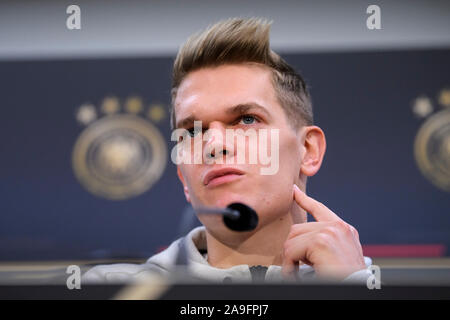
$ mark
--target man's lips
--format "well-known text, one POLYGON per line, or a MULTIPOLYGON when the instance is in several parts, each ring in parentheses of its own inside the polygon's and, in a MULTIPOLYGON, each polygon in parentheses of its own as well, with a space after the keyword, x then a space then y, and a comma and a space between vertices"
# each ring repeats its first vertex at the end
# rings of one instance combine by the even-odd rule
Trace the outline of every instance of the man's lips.
POLYGON ((228 182, 233 181, 240 178, 244 173, 241 171, 237 169, 233 168, 221 168, 223 169, 213 170, 209 171, 206 175, 203 180, 203 184, 210 187, 218 185, 224 183, 228 182))

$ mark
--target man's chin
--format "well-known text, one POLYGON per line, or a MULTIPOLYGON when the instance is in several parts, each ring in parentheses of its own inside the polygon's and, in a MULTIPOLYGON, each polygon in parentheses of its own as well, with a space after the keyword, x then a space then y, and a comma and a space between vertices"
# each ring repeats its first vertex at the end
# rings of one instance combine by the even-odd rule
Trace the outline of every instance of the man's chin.
POLYGON ((219 241, 228 245, 237 245, 239 244, 253 234, 255 230, 243 232, 241 231, 234 231, 228 228, 224 223, 221 216, 214 216, 198 215, 199 219, 209 234, 219 241))

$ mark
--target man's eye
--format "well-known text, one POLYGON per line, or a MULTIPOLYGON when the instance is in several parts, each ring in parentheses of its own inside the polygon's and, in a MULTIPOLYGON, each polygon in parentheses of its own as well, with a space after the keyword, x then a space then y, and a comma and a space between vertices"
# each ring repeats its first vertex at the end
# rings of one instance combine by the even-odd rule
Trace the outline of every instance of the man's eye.
POLYGON ((254 116, 250 115, 245 115, 241 117, 241 123, 246 124, 252 124, 257 120, 254 116))
POLYGON ((195 128, 190 128, 192 129, 187 129, 188 133, 191 137, 195 137, 201 130, 195 130, 195 128))

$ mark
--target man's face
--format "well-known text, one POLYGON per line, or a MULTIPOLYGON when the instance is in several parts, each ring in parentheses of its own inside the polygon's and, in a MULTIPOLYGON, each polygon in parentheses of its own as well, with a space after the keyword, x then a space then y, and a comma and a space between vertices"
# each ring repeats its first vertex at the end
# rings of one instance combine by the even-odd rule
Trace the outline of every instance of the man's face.
MULTIPOLYGON (((195 124, 183 120, 188 119, 202 121, 203 130, 214 129, 209 132, 222 132, 224 138, 226 129, 258 130, 267 129, 267 144, 269 153, 278 152, 279 158, 278 172, 270 175, 261 175, 261 168, 267 168, 268 164, 250 164, 247 157, 245 163, 226 164, 227 159, 235 157, 238 152, 244 152, 247 156, 258 148, 258 144, 250 143, 248 137, 244 146, 228 141, 220 141, 212 135, 203 144, 204 149, 221 147, 228 152, 223 156, 224 164, 209 163, 193 164, 178 164, 178 173, 183 184, 186 197, 193 207, 202 206, 225 207, 233 202, 242 202, 254 208, 259 216, 259 229, 276 219, 280 219, 291 210, 293 203, 293 184, 299 181, 301 159, 303 151, 299 134, 288 122, 286 115, 278 101, 273 87, 270 69, 256 64, 239 64, 199 69, 188 74, 179 87, 175 102, 176 126, 180 128, 191 129, 195 124), (204 179, 210 173, 222 168, 231 168, 239 170, 240 174, 232 174, 209 182, 204 179), (271 129, 279 129, 277 150, 271 150, 271 129), (230 143, 234 144, 232 149, 230 143)), ((201 222, 210 230, 219 232, 223 227, 217 217, 198 215, 201 222)))

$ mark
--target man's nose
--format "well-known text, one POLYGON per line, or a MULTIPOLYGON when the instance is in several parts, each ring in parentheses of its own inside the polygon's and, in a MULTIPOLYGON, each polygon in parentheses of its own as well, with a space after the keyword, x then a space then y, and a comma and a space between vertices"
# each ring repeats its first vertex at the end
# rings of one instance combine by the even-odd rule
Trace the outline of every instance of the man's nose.
POLYGON ((211 122, 208 129, 205 133, 206 137, 205 152, 205 157, 207 160, 212 159, 220 159, 223 157, 232 157, 234 154, 234 149, 231 141, 226 141, 226 128, 222 123, 218 122, 211 122))

